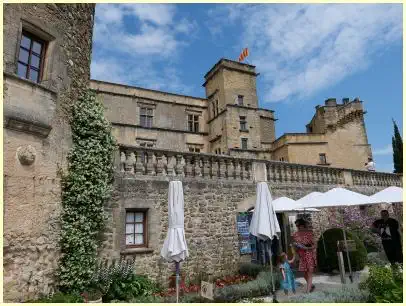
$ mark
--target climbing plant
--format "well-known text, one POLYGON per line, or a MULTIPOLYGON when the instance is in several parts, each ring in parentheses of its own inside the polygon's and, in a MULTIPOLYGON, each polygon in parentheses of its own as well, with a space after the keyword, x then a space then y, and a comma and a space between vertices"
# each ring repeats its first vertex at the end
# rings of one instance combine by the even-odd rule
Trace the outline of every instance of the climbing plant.
POLYGON ((113 157, 116 144, 111 132, 111 125, 104 117, 103 105, 97 100, 95 94, 87 90, 72 106, 71 110, 72 148, 67 157, 68 163, 67 172, 62 175, 62 203, 63 209, 61 215, 61 234, 60 245, 62 254, 59 267, 58 276, 60 289, 64 291, 83 291, 89 283, 96 266, 97 250, 100 243, 100 238, 105 222, 104 204, 110 198, 113 173, 113 157))

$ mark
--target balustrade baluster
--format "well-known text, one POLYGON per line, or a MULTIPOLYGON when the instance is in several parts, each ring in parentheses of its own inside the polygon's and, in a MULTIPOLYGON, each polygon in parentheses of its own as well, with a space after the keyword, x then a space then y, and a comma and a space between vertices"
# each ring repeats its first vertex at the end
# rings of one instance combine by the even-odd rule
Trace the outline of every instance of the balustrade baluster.
POLYGON ((232 164, 231 162, 233 161, 228 158, 226 159, 225 160, 225 177, 229 179, 232 179, 233 178, 231 166, 232 164))
POLYGON ((252 163, 250 162, 246 162, 246 178, 247 180, 251 180, 252 176, 252 163))
POLYGON ((219 178, 226 178, 226 173, 225 162, 223 158, 220 158, 219 163, 219 178))
POLYGON ((187 155, 183 158, 185 158, 185 177, 191 177, 193 176, 193 172, 192 157, 191 155, 187 155))
POLYGON ((166 175, 163 162, 163 154, 160 152, 156 152, 156 175, 159 176, 164 176, 166 175))
POLYGON ((136 160, 135 165, 135 174, 138 175, 144 175, 145 171, 144 173, 144 156, 145 152, 141 151, 136 151, 134 152, 136 160))
POLYGON ((122 150, 120 153, 120 172, 125 172, 125 168, 126 156, 124 152, 122 150))
POLYGON ((297 166, 295 165, 291 165, 291 180, 292 182, 296 182, 297 180, 297 166))
POLYGON ((197 177, 201 177, 202 175, 201 162, 201 158, 198 156, 196 156, 193 158, 194 162, 194 176, 197 177))
POLYGON ((303 167, 304 166, 300 165, 298 166, 297 167, 297 180, 299 183, 303 183, 303 167))
POLYGON ((185 176, 184 171, 184 166, 182 164, 182 156, 181 154, 177 154, 176 157, 176 164, 175 166, 176 176, 183 177, 185 176))
POLYGON ((155 170, 154 159, 154 154, 152 152, 148 152, 146 153, 147 157, 147 175, 154 175, 156 174, 155 170))
POLYGON ((212 177, 213 179, 217 179, 219 176, 219 167, 217 158, 212 158, 212 177))
POLYGON ((129 154, 127 151, 125 155, 126 159, 125 157, 125 162, 124 166, 125 172, 134 173, 133 164, 133 162, 131 156, 131 151, 129 154))

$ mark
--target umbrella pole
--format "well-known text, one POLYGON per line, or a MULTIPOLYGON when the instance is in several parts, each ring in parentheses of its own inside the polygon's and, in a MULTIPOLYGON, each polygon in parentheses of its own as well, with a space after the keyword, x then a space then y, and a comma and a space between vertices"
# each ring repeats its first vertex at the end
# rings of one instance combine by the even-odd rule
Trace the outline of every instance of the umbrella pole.
POLYGON ((343 227, 343 232, 344 242, 346 250, 347 262, 348 262, 349 270, 350 275, 349 276, 351 283, 353 283, 353 278, 351 264, 349 253, 347 242, 345 228, 344 220, 342 210, 341 212, 341 216, 343 227))
POLYGON ((176 303, 179 303, 179 280, 180 268, 180 264, 179 262, 175 262, 176 272, 176 303))
MULTIPOLYGON (((273 265, 272 260, 270 260, 271 274, 272 290, 273 302, 277 302, 276 297, 275 285, 274 278, 273 269, 273 265)), ((271 258, 272 256, 270 247, 268 246, 267 249, 268 249, 269 257, 271 258)), ((270 244, 266 244, 268 245, 270 244)))

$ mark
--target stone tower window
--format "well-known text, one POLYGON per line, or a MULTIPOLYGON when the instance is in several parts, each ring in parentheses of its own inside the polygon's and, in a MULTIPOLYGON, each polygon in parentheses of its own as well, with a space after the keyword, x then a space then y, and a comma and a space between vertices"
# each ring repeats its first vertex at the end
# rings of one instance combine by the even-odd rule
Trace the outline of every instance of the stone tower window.
POLYGON ((45 50, 45 43, 44 41, 29 33, 24 31, 22 34, 19 51, 17 69, 17 75, 23 78, 25 78, 37 83, 41 81, 43 66, 45 50))
POLYGON ((240 130, 243 131, 247 131, 247 124, 246 117, 244 116, 240 116, 240 130))
POLYGON ((188 130, 192 132, 199 132, 199 116, 197 115, 190 115, 189 113, 188 118, 188 130))
POLYGON ((320 153, 319 156, 319 163, 322 164, 327 164, 326 154, 324 153, 320 153))
POLYGON ((248 147, 247 142, 248 144, 248 139, 246 138, 241 138, 241 149, 246 150, 247 150, 248 147))
POLYGON ((148 128, 152 127, 153 119, 153 109, 151 108, 142 107, 140 110, 140 124, 142 127, 146 127, 148 128))
POLYGON ((242 106, 243 104, 244 96, 242 95, 238 95, 237 101, 238 103, 238 105, 242 106))
POLYGON ((126 216, 125 227, 126 247, 147 247, 147 211, 142 210, 126 210, 126 216))

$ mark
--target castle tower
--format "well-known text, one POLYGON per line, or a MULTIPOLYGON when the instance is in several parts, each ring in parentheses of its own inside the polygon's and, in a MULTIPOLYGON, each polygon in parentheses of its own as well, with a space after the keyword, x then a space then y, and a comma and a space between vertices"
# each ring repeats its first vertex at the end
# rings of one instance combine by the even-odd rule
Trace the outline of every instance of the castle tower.
POLYGON ((221 59, 205 76, 205 82, 203 85, 206 90, 206 96, 208 100, 208 115, 210 152, 220 154, 242 154, 250 156, 257 156, 262 153, 266 153, 266 143, 270 143, 275 139, 274 120, 273 111, 258 108, 258 102, 256 86, 256 80, 257 74, 254 66, 225 59, 221 59))

